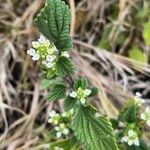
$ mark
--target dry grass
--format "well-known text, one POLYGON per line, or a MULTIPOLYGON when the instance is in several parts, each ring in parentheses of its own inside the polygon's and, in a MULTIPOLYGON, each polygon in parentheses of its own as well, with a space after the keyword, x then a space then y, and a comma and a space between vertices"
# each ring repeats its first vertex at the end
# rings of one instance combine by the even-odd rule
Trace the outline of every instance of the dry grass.
MULTIPOLYGON (((0 4, 0 72, 1 70, 0 79, 0 149, 17 150, 22 150, 26 149, 30 150, 43 149, 48 149, 48 143, 50 140, 48 133, 47 122, 48 114, 52 107, 62 110, 62 102, 60 101, 54 106, 50 103, 46 101, 44 96, 47 95, 47 91, 41 91, 39 87, 40 80, 39 75, 40 72, 37 64, 33 64, 26 54, 26 50, 31 46, 31 41, 36 38, 38 34, 33 25, 33 19, 38 10, 43 6, 43 0, 28 0, 24 1, 10 0, 2 0, 0 4)), ((102 0, 82 0, 75 4, 73 1, 69 0, 73 16, 72 19, 71 30, 71 34, 74 38, 74 48, 71 53, 72 58, 78 69, 77 75, 81 76, 82 75, 87 77, 92 82, 91 84, 99 86, 100 91, 98 96, 94 102, 101 111, 109 116, 115 116, 118 112, 118 108, 129 98, 133 97, 133 92, 138 89, 143 89, 142 92, 143 96, 148 95, 150 88, 150 84, 149 80, 145 81, 141 79, 144 77, 149 79, 150 67, 150 66, 133 61, 122 55, 118 55, 126 53, 127 47, 133 39, 132 33, 134 32, 132 24, 128 20, 126 16, 130 16, 130 9, 136 6, 139 0, 126 0, 122 1, 120 0, 118 4, 116 0, 110 0, 106 1, 102 0), (118 16, 114 22, 112 22, 113 27, 108 39, 111 43, 112 52, 95 47, 95 42, 99 38, 104 27, 107 23, 107 18, 109 14, 106 13, 112 5, 116 5, 117 3, 119 7, 119 11, 118 16), (119 54, 118 54, 115 52, 118 33, 118 29, 123 28, 128 25, 129 36, 119 50, 119 54)), ((150 101, 149 97, 146 97, 147 105, 150 101)), ((138 36, 135 40, 139 43, 138 36)), ((142 42, 139 46, 143 46, 142 42)), ((147 132, 147 137, 150 135, 147 132)))

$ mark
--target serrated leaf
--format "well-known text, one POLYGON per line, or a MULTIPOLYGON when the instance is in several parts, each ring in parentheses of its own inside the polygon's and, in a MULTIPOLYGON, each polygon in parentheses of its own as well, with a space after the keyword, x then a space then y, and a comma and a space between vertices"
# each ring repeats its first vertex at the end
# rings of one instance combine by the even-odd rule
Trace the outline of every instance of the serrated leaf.
POLYGON ((139 112, 139 107, 134 101, 130 100, 126 105, 123 110, 120 114, 119 119, 126 122, 130 123, 135 122, 137 122, 137 118, 138 120, 137 116, 137 112, 139 112))
POLYGON ((89 97, 97 95, 99 90, 98 89, 97 87, 93 87, 92 89, 91 87, 91 95, 90 93, 89 97))
POLYGON ((40 85, 40 89, 43 89, 41 90, 48 88, 50 86, 51 82, 51 80, 46 79, 42 79, 40 85))
POLYGON ((65 111, 68 111, 75 107, 77 101, 75 101, 77 100, 69 96, 65 99, 64 103, 64 107, 65 111))
POLYGON ((112 126, 111 128, 111 123, 104 117, 95 118, 94 116, 95 114, 95 110, 94 110, 89 106, 90 107, 85 107, 79 106, 76 110, 75 114, 73 118, 73 122, 72 127, 76 136, 78 140, 79 141, 85 145, 87 149, 92 150, 118 150, 115 139, 113 133, 112 126))
POLYGON ((50 101, 55 101, 61 99, 65 97, 66 90, 66 86, 62 84, 55 84, 57 85, 53 86, 52 90, 50 91, 49 98, 50 101))
POLYGON ((72 40, 69 34, 69 27, 71 19, 71 13, 69 8, 68 5, 66 5, 64 1, 58 0, 47 0, 45 4, 45 6, 37 16, 35 20, 35 24, 38 28, 41 33, 45 36, 51 40, 60 51, 66 51, 72 48, 72 40))
POLYGON ((75 90, 79 90, 78 89, 80 86, 80 78, 78 78, 74 80, 74 82, 73 86, 75 90))
POLYGON ((40 89, 42 89, 42 90, 47 88, 51 86, 54 86, 56 84, 60 84, 58 83, 65 84, 64 80, 62 78, 58 77, 55 77, 51 79, 44 78, 42 79, 40 85, 40 89))
POLYGON ((78 89, 80 86, 83 90, 84 89, 88 86, 88 82, 87 79, 82 77, 83 78, 79 78, 75 79, 74 84, 75 85, 73 85, 75 90, 79 90, 78 89))
POLYGON ((86 78, 80 78, 80 85, 82 89, 84 89, 88 86, 88 82, 86 78))
POLYGON ((56 74, 59 76, 65 77, 66 75, 74 73, 75 69, 74 65, 72 63, 69 58, 63 56, 61 57, 60 57, 56 65, 56 74))

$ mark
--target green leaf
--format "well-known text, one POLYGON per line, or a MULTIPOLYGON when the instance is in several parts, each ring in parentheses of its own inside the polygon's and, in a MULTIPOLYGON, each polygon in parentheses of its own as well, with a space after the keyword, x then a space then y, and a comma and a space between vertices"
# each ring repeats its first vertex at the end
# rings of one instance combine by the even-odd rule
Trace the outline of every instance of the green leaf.
POLYGON ((56 74, 59 76, 65 77, 66 75, 74 73, 75 69, 74 65, 72 63, 69 58, 63 56, 61 57, 60 57, 56 65, 56 74))
POLYGON ((146 44, 150 46, 150 21, 144 24, 143 36, 146 44))
POLYGON ((110 121, 112 125, 113 129, 117 129, 117 128, 119 124, 118 120, 113 118, 111 118, 110 121))
POLYGON ((69 27, 71 20, 71 13, 69 8, 68 5, 66 5, 64 1, 58 0, 46 0, 45 6, 37 16, 35 20, 35 24, 38 28, 41 33, 52 41, 55 45, 60 51, 66 51, 72 48, 72 40, 69 34, 69 27))
POLYGON ((93 87, 92 89, 91 87, 91 95, 90 93, 89 97, 97 95, 99 90, 98 89, 97 87, 93 87))
POLYGON ((69 96, 65 99, 64 103, 64 107, 65 111, 68 111, 75 107, 77 101, 75 101, 77 100, 69 96))
POLYGON ((44 78, 42 79, 40 85, 40 89, 43 89, 41 90, 51 87, 49 86, 54 86, 56 84, 60 84, 58 83, 65 84, 64 80, 62 78, 58 77, 55 77, 51 79, 44 78))
POLYGON ((119 116, 119 118, 120 120, 125 122, 132 123, 137 122, 138 117, 137 116, 137 112, 138 114, 140 107, 133 101, 135 100, 129 100, 124 108, 121 112, 119 116))
POLYGON ((82 87, 80 88, 85 89, 87 87, 88 83, 87 79, 85 78, 77 78, 76 80, 75 78, 74 84, 75 85, 73 85, 75 90, 78 90, 79 87, 82 87))
POLYGON ((82 89, 86 89, 87 85, 88 87, 88 82, 86 78, 80 78, 80 85, 82 89))
POLYGON ((104 117, 95 118, 95 110, 90 107, 85 107, 79 106, 76 110, 75 114, 73 118, 73 122, 72 127, 76 136, 78 141, 79 141, 85 145, 87 149, 92 150, 118 150, 115 139, 113 133, 112 126, 111 128, 111 123, 104 117))
POLYGON ((56 86, 55 84, 50 92, 49 96, 49 100, 51 101, 55 101, 61 99, 65 97, 66 90, 66 86, 62 84, 56 84, 56 86))
POLYGON ((147 63, 148 62, 148 58, 146 54, 141 51, 138 47, 134 46, 129 52, 129 57, 134 60, 142 63, 147 63))
POLYGON ((40 85, 40 89, 43 89, 41 90, 48 88, 50 86, 51 82, 51 80, 46 79, 42 79, 40 85))
POLYGON ((74 82, 73 86, 75 90, 79 90, 78 89, 80 86, 80 78, 78 78, 74 80, 74 82))

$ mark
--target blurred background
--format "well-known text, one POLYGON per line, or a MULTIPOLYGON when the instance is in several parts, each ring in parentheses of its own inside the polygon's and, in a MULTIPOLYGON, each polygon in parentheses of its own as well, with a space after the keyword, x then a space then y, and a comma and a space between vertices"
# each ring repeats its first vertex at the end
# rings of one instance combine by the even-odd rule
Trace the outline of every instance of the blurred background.
MULTIPOLYGON (((150 105, 150 67, 149 63, 150 45, 150 0, 66 0, 71 9, 72 15, 72 19, 70 29, 70 33, 74 41, 74 46, 70 53, 72 59, 78 70, 75 76, 83 76, 88 78, 92 85, 96 85, 100 90, 98 96, 90 101, 102 112, 110 117, 115 117, 126 101, 135 97, 137 92, 141 93, 141 98, 146 100, 145 106, 150 105)), ((0 0, 0 149, 17 150, 21 150, 26 149, 31 150, 42 149, 48 149, 50 139, 49 134, 50 126, 47 124, 48 114, 53 107, 58 111, 62 112, 62 102, 61 100, 53 104, 47 101, 48 91, 40 89, 40 68, 38 64, 32 61, 26 53, 26 52, 31 46, 31 42, 39 37, 40 34, 34 26, 33 19, 43 6, 45 1, 41 0, 0 0)), ((146 129, 144 136, 145 140, 148 142, 150 138, 150 132, 146 129)))

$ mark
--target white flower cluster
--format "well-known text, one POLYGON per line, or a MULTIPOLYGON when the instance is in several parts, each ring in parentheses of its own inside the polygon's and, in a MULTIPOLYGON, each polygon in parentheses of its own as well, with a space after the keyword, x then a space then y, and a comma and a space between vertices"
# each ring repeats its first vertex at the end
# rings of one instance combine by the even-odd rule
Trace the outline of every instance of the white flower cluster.
POLYGON ((73 109, 71 109, 71 110, 67 112, 63 112, 62 114, 56 113, 56 111, 52 110, 49 114, 48 124, 49 123, 56 125, 60 123, 59 122, 62 120, 63 116, 65 118, 70 118, 68 117, 72 116, 73 112, 73 109))
POLYGON ((57 114, 56 111, 52 110, 49 114, 48 124, 49 123, 51 123, 57 125, 59 122, 61 118, 61 116, 58 112, 57 114))
POLYGON ((55 129, 57 132, 56 133, 56 137, 59 138, 63 136, 64 135, 65 136, 69 134, 69 130, 64 123, 59 124, 61 125, 55 127, 55 129))
POLYGON ((76 91, 72 91, 69 95, 70 97, 79 99, 82 104, 85 104, 86 102, 86 97, 90 95, 91 94, 91 90, 89 89, 85 89, 85 90, 81 88, 77 88, 79 89, 76 91))
POLYGON ((141 105, 145 103, 145 100, 140 97, 142 97, 141 93, 137 92, 135 94, 135 103, 139 106, 143 106, 141 105))
POLYGON ((148 107, 147 106, 145 112, 141 113, 140 118, 145 121, 148 126, 150 126, 150 108, 148 107))
POLYGON ((122 136, 121 142, 125 142, 130 146, 134 145, 139 146, 140 144, 139 140, 138 135, 134 130, 129 130, 127 135, 123 137, 122 136))
POLYGON ((33 41, 32 44, 33 48, 31 48, 27 51, 27 55, 28 53, 32 58, 35 62, 35 60, 39 60, 39 59, 41 60, 43 65, 44 65, 48 68, 52 68, 55 64, 55 62, 57 59, 57 53, 58 51, 56 47, 52 44, 51 44, 49 40, 47 39, 42 35, 41 34, 38 40, 39 41, 33 41))
POLYGON ((71 111, 65 112, 62 113, 62 117, 68 117, 68 118, 73 115, 74 110, 73 109, 69 110, 71 111))
MULTIPOLYGON (((27 50, 27 54, 29 54, 32 58, 32 60, 37 61, 37 60, 41 60, 42 64, 46 67, 49 68, 53 68, 57 61, 58 55, 58 51, 56 47, 47 39, 42 35, 41 34, 38 40, 39 41, 33 41, 32 43, 32 47, 34 48, 29 48, 31 49, 27 50)), ((69 57, 69 53, 67 52, 63 52, 62 51, 61 56, 69 57)))
POLYGON ((71 109, 71 110, 67 112, 63 112, 62 114, 56 113, 57 112, 53 110, 49 113, 49 117, 48 122, 54 125, 58 125, 56 126, 54 127, 56 128, 54 128, 56 132, 56 137, 59 138, 63 136, 65 136, 69 134, 69 130, 66 126, 63 119, 69 119, 73 114, 73 109, 71 109))

